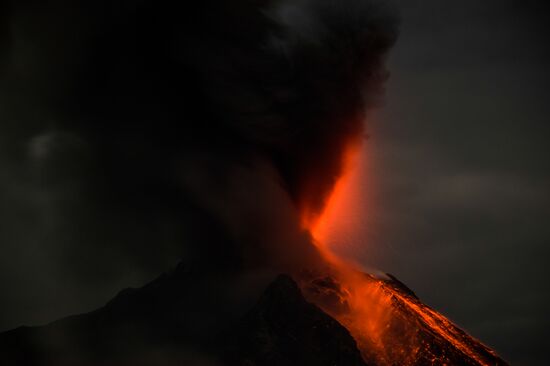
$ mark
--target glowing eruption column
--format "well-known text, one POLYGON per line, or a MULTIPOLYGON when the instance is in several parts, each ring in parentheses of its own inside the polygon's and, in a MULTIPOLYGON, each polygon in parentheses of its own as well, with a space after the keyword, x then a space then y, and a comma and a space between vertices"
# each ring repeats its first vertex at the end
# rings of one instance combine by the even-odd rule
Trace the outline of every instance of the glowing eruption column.
POLYGON ((360 144, 356 142, 348 145, 345 150, 343 155, 342 162, 343 172, 341 176, 336 179, 332 190, 325 200, 325 204, 321 213, 309 212, 303 213, 302 220, 303 227, 311 233, 314 243, 328 261, 330 257, 332 261, 339 261, 335 248, 331 245, 342 245, 344 237, 350 237, 358 227, 357 217, 361 215, 361 211, 357 206, 357 202, 361 202, 361 197, 364 192, 360 192, 361 186, 358 166, 361 150, 360 144))

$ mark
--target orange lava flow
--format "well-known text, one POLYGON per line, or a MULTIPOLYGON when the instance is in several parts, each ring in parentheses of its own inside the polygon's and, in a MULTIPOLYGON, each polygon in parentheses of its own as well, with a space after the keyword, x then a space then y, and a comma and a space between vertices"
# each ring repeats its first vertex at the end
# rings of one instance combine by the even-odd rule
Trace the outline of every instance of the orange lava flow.
POLYGON ((327 242, 327 238, 342 225, 342 217, 346 215, 349 204, 358 198, 360 186, 352 173, 353 164, 359 151, 358 146, 352 144, 343 155, 343 174, 335 184, 332 192, 327 198, 324 209, 319 215, 303 214, 302 223, 306 229, 310 231, 313 241, 330 268, 328 275, 335 281, 331 286, 317 288, 308 294, 308 285, 304 285, 306 296, 348 329, 356 341, 365 360, 379 365, 451 365, 461 357, 468 360, 468 365, 487 365, 496 363, 490 361, 492 357, 497 357, 492 351, 462 331, 446 318, 422 303, 414 296, 399 288, 390 279, 380 279, 359 271, 353 261, 342 257, 327 242), (450 350, 448 354, 437 351, 445 347, 450 350))

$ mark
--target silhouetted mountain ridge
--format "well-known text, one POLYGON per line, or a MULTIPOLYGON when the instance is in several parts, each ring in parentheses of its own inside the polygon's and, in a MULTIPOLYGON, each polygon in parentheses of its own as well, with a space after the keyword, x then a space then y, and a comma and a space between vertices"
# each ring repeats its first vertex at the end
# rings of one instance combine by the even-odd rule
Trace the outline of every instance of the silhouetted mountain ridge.
POLYGON ((223 325, 225 314, 215 286, 207 286, 212 279, 206 279, 179 266, 173 273, 163 275, 139 289, 128 288, 121 291, 103 307, 89 313, 71 316, 41 327, 22 327, 0 334, 0 357, 3 365, 53 366, 76 365, 248 365, 365 365, 353 339, 345 328, 314 305, 305 300, 296 284, 290 277, 282 275, 269 285, 253 308, 235 322, 232 315, 223 325), (201 296, 200 301, 195 300, 195 296, 201 296), (216 311, 209 308, 217 305, 216 311))
MULTIPOLYGON (((289 275, 279 275, 257 296, 250 290, 252 300, 235 301, 228 294, 227 282, 216 275, 209 276, 180 265, 170 273, 164 274, 141 288, 129 288, 121 291, 103 307, 89 313, 71 316, 41 327, 22 327, 0 334, 0 359, 3 365, 53 366, 136 365, 259 366, 363 366, 388 365, 388 359, 369 352, 359 351, 357 343, 346 328, 316 305, 307 301, 298 285, 289 275)), ((396 320, 413 328, 425 348, 414 355, 411 366, 439 365, 441 360, 451 360, 453 365, 507 365, 490 350, 449 322, 445 326, 482 356, 479 360, 458 348, 433 329, 420 311, 432 311, 418 299, 414 293, 392 275, 382 280, 366 275, 374 281, 381 281, 383 291, 391 291, 396 320)), ((388 341, 389 352, 401 352, 398 345, 407 343, 403 336, 397 334, 388 341)), ((333 278, 314 282, 316 286, 338 286, 333 278)), ((390 322, 387 327, 397 326, 390 322)))

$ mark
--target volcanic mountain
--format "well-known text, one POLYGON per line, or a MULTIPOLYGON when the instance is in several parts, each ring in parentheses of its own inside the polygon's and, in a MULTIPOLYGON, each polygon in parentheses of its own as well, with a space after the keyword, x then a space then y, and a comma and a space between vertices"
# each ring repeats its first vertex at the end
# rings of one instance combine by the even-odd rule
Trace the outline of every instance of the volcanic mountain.
MULTIPOLYGON (((504 360, 423 303, 394 276, 372 276, 354 268, 356 258, 339 258, 324 237, 325 223, 336 224, 347 210, 338 210, 349 186, 358 190, 363 184, 344 184, 352 161, 364 139, 369 112, 381 105, 385 81, 389 76, 385 60, 398 35, 398 21, 384 1, 354 0, 206 0, 197 2, 84 0, 35 2, 9 0, 8 27, 0 27, 0 38, 7 37, 11 54, 5 60, 8 87, 1 96, 14 96, 13 110, 12 125, 28 118, 33 131, 6 137, 20 157, 24 179, 37 179, 31 197, 51 197, 52 208, 43 212, 46 236, 64 243, 51 252, 64 252, 51 266, 58 266, 63 279, 79 276, 78 266, 111 267, 104 272, 121 274, 126 267, 157 274, 178 258, 186 262, 139 289, 125 289, 100 309, 37 327, 23 327, 0 334, 0 365, 51 366, 127 365, 274 366, 505 365, 504 360), (50 222, 60 222, 59 231, 50 233, 50 222), (89 260, 92 253, 99 253, 96 261, 89 260)), ((97 284, 110 281, 98 275, 97 284)))
MULTIPOLYGON (((100 309, 84 314, 68 317, 40 327, 22 327, 0 334, 0 355, 3 365, 54 366, 77 365, 328 365, 354 366, 379 365, 507 365, 495 353, 457 327, 444 317, 421 302, 413 292, 391 275, 381 280, 367 274, 361 274, 368 284, 390 301, 391 313, 385 326, 388 331, 382 337, 367 335, 353 337, 345 320, 336 313, 345 314, 347 303, 341 301, 346 289, 331 276, 316 278, 309 272, 296 281, 288 275, 278 275, 255 301, 239 304, 239 311, 226 311, 232 306, 227 296, 208 287, 216 278, 206 279, 181 265, 170 273, 163 275, 140 289, 125 289, 100 309), (371 343, 378 338, 383 344, 371 343), (340 309, 336 311, 335 303, 340 304, 340 309), (196 301, 197 296, 203 297, 200 302, 196 301), (319 306, 311 303, 312 298, 319 306)), ((373 307, 372 318, 380 317, 379 311, 373 307)))

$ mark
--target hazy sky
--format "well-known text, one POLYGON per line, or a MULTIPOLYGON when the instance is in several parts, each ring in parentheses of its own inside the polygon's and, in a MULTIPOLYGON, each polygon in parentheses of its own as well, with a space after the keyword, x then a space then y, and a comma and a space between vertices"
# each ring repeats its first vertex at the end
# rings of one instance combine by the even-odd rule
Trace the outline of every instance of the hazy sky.
POLYGON ((426 1, 401 1, 403 23, 399 40, 391 55, 387 103, 378 120, 370 124, 370 138, 365 149, 368 176, 364 183, 368 198, 364 220, 365 231, 355 239, 366 242, 365 263, 394 274, 416 291, 421 298, 498 351, 514 365, 542 365, 547 361, 550 335, 548 269, 550 234, 550 178, 549 163, 550 155, 548 43, 546 35, 548 20, 547 7, 536 1, 426 1))

